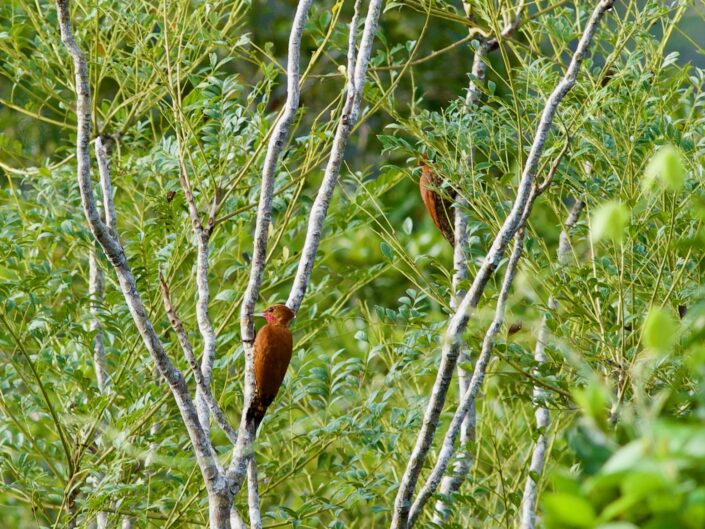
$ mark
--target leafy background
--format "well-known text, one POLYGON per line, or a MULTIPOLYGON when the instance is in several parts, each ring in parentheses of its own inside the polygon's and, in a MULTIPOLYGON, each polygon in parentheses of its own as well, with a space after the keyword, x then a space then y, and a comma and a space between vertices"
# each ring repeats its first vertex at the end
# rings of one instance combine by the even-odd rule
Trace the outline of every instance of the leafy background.
MULTIPOLYGON (((546 527, 702 527, 705 522, 702 361, 705 305, 701 300, 705 197, 701 191, 705 153, 703 5, 697 2, 618 1, 579 76, 579 82, 561 106, 544 160, 551 162, 571 134, 570 149, 549 192, 537 204, 529 223, 527 250, 510 301, 509 321, 523 320, 522 332, 499 340, 478 407, 479 422, 471 477, 451 502, 455 512, 446 527, 514 527, 535 433, 531 392, 536 379, 549 388, 551 447, 541 513, 546 527), (673 144, 687 177, 678 191, 644 189, 644 173, 656 149, 673 144), (570 202, 579 196, 588 206, 574 233, 570 266, 559 266, 554 255, 570 202), (607 201, 618 201, 629 215, 612 240, 595 240, 593 222, 607 201), (549 362, 534 376, 533 346, 550 294, 561 306, 549 319, 549 362), (621 413, 614 428, 608 418, 616 402, 621 413), (689 307, 685 320, 678 319, 678 305, 689 307)), ((463 102, 475 43, 466 38, 468 24, 458 3, 387 2, 376 43, 365 96, 365 113, 350 144, 307 297, 295 323, 295 352, 286 382, 258 437, 257 450, 266 527, 377 527, 388 523, 395 491, 410 452, 439 359, 439 344, 448 314, 452 252, 425 214, 417 193, 417 156, 427 151, 436 169, 470 202, 471 272, 476 268, 509 208, 544 100, 558 80, 591 9, 591 2, 533 1, 518 34, 492 53, 484 106, 470 110, 463 102), (468 165, 469 149, 477 149, 477 164, 468 165)), ((67 486, 81 486, 79 524, 87 525, 98 510, 111 509, 113 524, 124 514, 133 514, 139 527, 202 527, 208 515, 203 486, 172 398, 158 382, 110 272, 100 318, 105 330, 113 393, 99 394, 92 365, 87 259, 93 243, 82 215, 75 179, 75 118, 70 64, 59 40, 53 3, 10 0, 0 5, 0 182, 0 455, 0 506, 4 527, 63 527, 67 486), (153 444, 157 460, 145 464, 153 444)), ((237 313, 247 277, 259 177, 267 135, 285 96, 283 70, 292 6, 284 2, 153 2, 94 0, 75 2, 73 15, 80 44, 89 53, 97 130, 119 136, 112 158, 120 234, 152 315, 173 359, 182 362, 158 297, 158 270, 166 273, 180 313, 196 343, 194 261, 187 212, 177 179, 176 134, 188 149, 199 205, 205 210, 217 188, 222 196, 221 219, 211 242, 211 314, 219 336, 214 391, 233 420, 240 413, 242 360, 237 313)), ((259 306, 286 298, 340 107, 350 2, 317 2, 306 31, 304 62, 309 61, 295 133, 278 173, 269 259, 259 306)), ((498 285, 492 285, 466 335, 469 351, 476 354, 491 316, 498 285)), ((495 1, 471 1, 478 25, 494 32, 501 18, 495 1)), ((457 398, 454 388, 441 421, 447 425, 457 398)))

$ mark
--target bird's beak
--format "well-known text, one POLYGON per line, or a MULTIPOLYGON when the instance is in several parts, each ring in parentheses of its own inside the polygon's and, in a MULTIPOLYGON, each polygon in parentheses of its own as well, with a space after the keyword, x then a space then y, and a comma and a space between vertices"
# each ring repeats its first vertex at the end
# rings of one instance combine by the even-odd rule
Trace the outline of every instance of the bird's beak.
POLYGON ((260 312, 258 313, 252 313, 252 316, 259 317, 264 317, 264 313, 260 312))

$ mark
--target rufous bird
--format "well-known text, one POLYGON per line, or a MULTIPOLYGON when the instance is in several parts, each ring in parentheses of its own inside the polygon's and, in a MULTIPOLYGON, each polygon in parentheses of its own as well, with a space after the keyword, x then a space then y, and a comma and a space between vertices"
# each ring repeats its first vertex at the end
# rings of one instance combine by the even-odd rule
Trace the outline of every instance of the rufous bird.
MULTIPOLYGON (((441 191, 443 180, 426 162, 427 158, 425 153, 423 158, 419 159, 419 163, 422 168, 422 173, 419 182, 421 196, 425 206, 432 220, 444 237, 453 247, 455 246, 454 227, 455 214, 452 205, 458 193, 449 186, 441 191)), ((508 331, 509 336, 517 333, 522 329, 523 323, 519 320, 510 325, 508 331)))
POLYGON ((247 413, 247 419, 254 421, 254 429, 257 429, 265 414, 267 409, 273 402, 281 386, 291 359, 293 346, 293 338, 288 326, 295 316, 294 312, 284 304, 276 304, 267 308, 261 315, 266 319, 267 323, 257 332, 254 343, 254 372, 256 389, 252 404, 247 413))
POLYGON ((436 174, 426 162, 426 154, 424 158, 419 160, 419 164, 422 168, 421 176, 419 181, 420 193, 424 204, 432 220, 446 240, 454 247, 455 243, 454 230, 454 211, 452 207, 456 192, 450 187, 441 191, 443 181, 441 177, 436 174))

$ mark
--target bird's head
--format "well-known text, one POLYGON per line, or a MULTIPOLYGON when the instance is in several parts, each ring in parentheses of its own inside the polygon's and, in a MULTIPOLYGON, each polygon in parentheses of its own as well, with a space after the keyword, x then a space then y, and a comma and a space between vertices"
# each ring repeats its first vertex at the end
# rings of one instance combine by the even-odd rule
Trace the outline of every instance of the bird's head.
POLYGON ((283 304, 275 304, 267 308, 261 315, 266 319, 269 324, 274 324, 286 326, 294 319, 295 313, 290 308, 283 304))
POLYGON ((429 158, 428 153, 424 152, 417 157, 417 162, 419 167, 428 167, 429 158))

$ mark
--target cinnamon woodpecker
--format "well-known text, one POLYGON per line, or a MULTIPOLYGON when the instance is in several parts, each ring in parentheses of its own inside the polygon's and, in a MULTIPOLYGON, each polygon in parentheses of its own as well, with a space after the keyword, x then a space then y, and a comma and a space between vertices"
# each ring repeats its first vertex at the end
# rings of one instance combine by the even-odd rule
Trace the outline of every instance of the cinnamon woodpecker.
POLYGON ((257 429, 269 406, 274 400, 283 381, 292 356, 293 341, 292 334, 288 326, 295 316, 293 311, 283 304, 276 304, 267 308, 261 315, 266 319, 267 323, 257 332, 254 343, 254 357, 255 393, 252 404, 247 413, 247 420, 254 420, 254 428, 257 429))
MULTIPOLYGON (((427 157, 424 153, 424 158, 419 159, 419 164, 422 168, 422 172, 419 183, 421 196, 425 206, 432 220, 436 226, 449 243, 454 247, 455 245, 454 228, 454 210, 452 207, 453 202, 457 196, 457 192, 451 188, 447 188, 441 195, 442 178, 431 169, 426 162, 427 157)), ((523 326, 523 322, 520 320, 510 324, 507 334, 510 336, 519 332, 523 326)))
POLYGON ((455 245, 454 228, 454 212, 452 206, 456 193, 452 188, 441 191, 442 179, 429 167, 424 159, 420 159, 419 163, 422 168, 422 172, 419 183, 421 197, 428 212, 433 222, 448 242, 453 246, 455 245))

